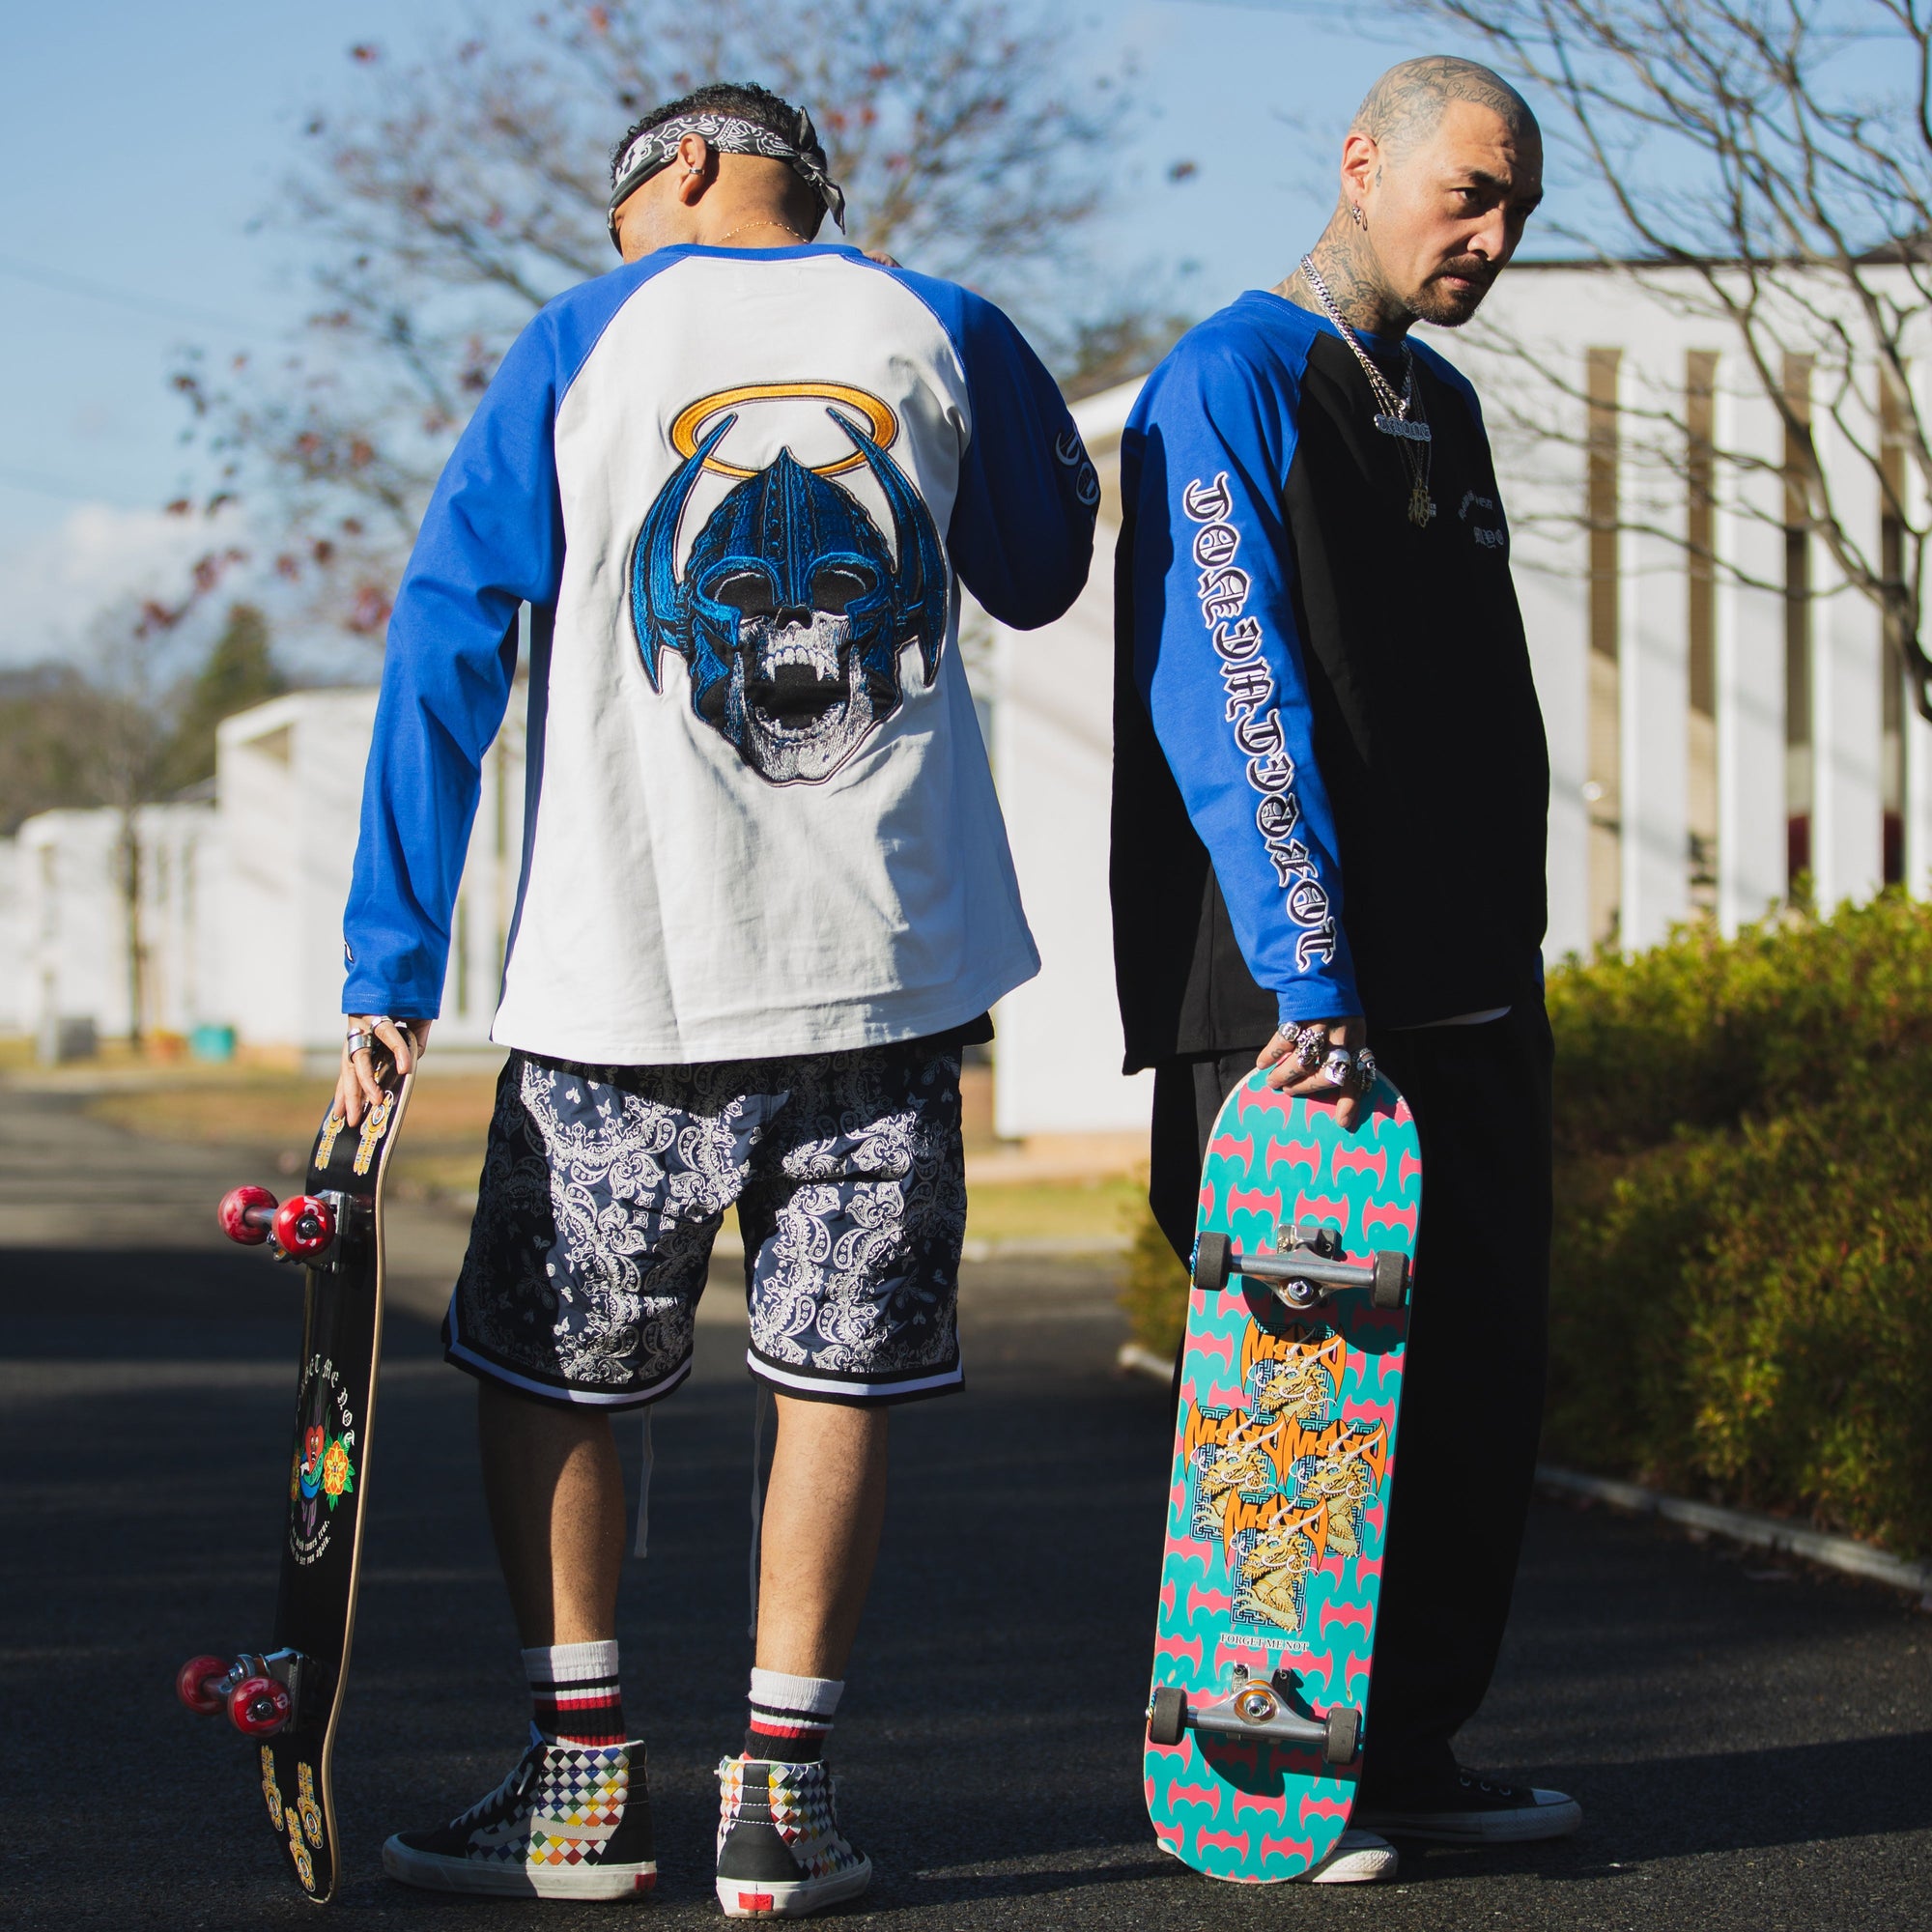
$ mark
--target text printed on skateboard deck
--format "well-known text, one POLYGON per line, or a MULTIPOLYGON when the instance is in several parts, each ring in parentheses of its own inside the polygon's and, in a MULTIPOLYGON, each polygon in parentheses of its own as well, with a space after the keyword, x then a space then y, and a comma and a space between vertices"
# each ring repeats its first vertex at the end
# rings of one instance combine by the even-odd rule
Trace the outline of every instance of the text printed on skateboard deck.
POLYGON ((1225 1288, 1191 1288, 1170 1482, 1145 1774, 1148 1808, 1160 1843, 1194 1868, 1230 1881, 1277 1882, 1301 1875, 1327 1855, 1346 1827, 1359 1775, 1407 1321, 1404 1295, 1419 1220, 1422 1178, 1418 1137, 1408 1106, 1384 1079, 1353 1132, 1342 1132, 1332 1105, 1277 1094, 1258 1071, 1227 1099, 1210 1137, 1197 1217, 1198 1257, 1288 1258, 1302 1240, 1306 1270, 1333 1278, 1323 1285, 1233 1273, 1225 1288))

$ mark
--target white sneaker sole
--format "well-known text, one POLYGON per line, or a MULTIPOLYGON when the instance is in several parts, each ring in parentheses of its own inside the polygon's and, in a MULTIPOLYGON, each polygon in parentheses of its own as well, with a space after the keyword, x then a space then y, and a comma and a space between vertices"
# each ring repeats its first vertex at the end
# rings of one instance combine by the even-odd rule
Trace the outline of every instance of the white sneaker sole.
POLYGON ((1465 1844, 1532 1842, 1567 1836, 1577 1830, 1583 1818, 1579 1803, 1566 1797, 1559 1802, 1500 1810, 1474 1810, 1466 1812, 1375 1812, 1361 1820, 1364 1828, 1383 1835, 1437 1842, 1465 1844))
POLYGON ((717 1897, 725 1917, 758 1918, 804 1917, 822 1908, 862 1894, 869 1886, 873 1870, 868 1858, 862 1857, 861 1863, 845 1872, 830 1878, 781 1882, 750 1882, 720 1877, 716 1881, 717 1897))
POLYGON ((655 1861, 612 1867, 583 1866, 536 1867, 494 1863, 423 1852, 391 1837, 383 1848, 384 1870, 391 1878, 416 1888, 454 1892, 505 1896, 614 1900, 648 1893, 655 1888, 655 1861))
POLYGON ((1372 1883, 1395 1878, 1400 1857, 1395 1847, 1370 1833, 1350 1832, 1339 1842, 1333 1852, 1294 1882, 1310 1884, 1350 1884, 1372 1883), (1366 1842, 1350 1843, 1350 1837, 1366 1842))

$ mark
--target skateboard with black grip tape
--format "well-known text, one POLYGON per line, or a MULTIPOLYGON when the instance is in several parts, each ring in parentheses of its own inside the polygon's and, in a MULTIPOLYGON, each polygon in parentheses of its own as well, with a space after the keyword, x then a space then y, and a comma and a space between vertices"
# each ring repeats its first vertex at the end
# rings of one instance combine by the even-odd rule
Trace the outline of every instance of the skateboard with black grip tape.
POLYGON ((177 1675, 180 1701, 201 1716, 223 1716, 255 1746, 258 1801, 302 1893, 319 1904, 334 1896, 342 1876, 332 1784, 334 1747, 351 1656, 368 1487, 384 1297, 383 1185, 413 1084, 377 1039, 373 1069, 384 1096, 352 1128, 331 1105, 313 1145, 301 1194, 278 1203, 266 1188, 242 1185, 224 1198, 218 1211, 223 1232, 239 1243, 269 1246, 276 1260, 303 1269, 301 1335, 282 1530, 276 1608, 265 1648, 189 1659, 177 1675))

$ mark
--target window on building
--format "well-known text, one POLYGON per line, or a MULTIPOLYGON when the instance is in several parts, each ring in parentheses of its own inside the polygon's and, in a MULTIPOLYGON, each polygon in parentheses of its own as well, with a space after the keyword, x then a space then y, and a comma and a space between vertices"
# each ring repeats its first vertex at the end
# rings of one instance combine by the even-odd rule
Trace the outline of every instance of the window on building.
POLYGON ((1621 619, 1618 391, 1621 353, 1614 348, 1591 348, 1587 353, 1587 448, 1586 476, 1589 591, 1589 657, 1586 803, 1588 813, 1589 921, 1593 942, 1614 944, 1619 933, 1621 864, 1620 729, 1620 631, 1621 619))
POLYGON ((1687 857, 1689 902, 1693 915, 1711 916, 1716 913, 1719 853, 1716 629, 1715 400, 1719 355, 1709 351, 1690 351, 1687 358, 1685 402, 1687 503, 1688 600, 1687 619, 1689 701, 1687 796, 1687 857))
POLYGON ((1784 588, 1785 782, 1788 889, 1811 873, 1814 772, 1811 624, 1812 588, 1809 493, 1807 485, 1812 357, 1787 354, 1783 369, 1784 395, 1791 418, 1786 424, 1783 455, 1785 541, 1784 588))
MULTIPOLYGON (((1905 730, 1907 676, 1904 626, 1899 615, 1888 610, 1884 626, 1881 671, 1881 795, 1884 883, 1894 886, 1905 881, 1906 739, 1905 730)), ((1887 583, 1903 591, 1906 574, 1906 528, 1903 512, 1906 484, 1906 408, 1890 376, 1882 381, 1880 403, 1881 507, 1881 572, 1887 583)))

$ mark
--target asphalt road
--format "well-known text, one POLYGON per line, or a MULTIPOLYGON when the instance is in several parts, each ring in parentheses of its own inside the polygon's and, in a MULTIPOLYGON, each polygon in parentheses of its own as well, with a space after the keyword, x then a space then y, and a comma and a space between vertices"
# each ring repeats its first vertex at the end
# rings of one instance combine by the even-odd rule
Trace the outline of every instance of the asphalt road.
MULTIPOLYGON (((898 1412, 887 1549, 836 1736, 848 1825, 879 1868, 874 1891, 838 1920, 938 1928, 1374 1925, 1394 1928, 1884 1928, 1932 1925, 1932 1623, 1888 1593, 1695 1546, 1655 1526, 1545 1504, 1534 1512, 1512 1637, 1491 1704, 1463 1740, 1466 1760, 1577 1793, 1587 1822, 1572 1841, 1492 1853, 1410 1849, 1392 1887, 1253 1891, 1193 1877, 1152 1850, 1137 1769, 1169 1427, 1162 1392, 1111 1368, 1121 1330, 1104 1272, 1008 1262, 971 1270, 964 1301, 969 1392, 898 1412)), ((171 1673, 186 1654, 259 1641, 268 1630, 297 1306, 271 1264, 206 1237, 208 1208, 239 1172, 234 1158, 158 1149, 84 1122, 68 1100, 0 1089, 0 1923, 38 1927, 313 1925, 264 1826, 245 1745, 174 1705, 171 1673)), ((399 1230, 412 1269, 392 1309, 354 1684, 337 1763, 349 1922, 436 1927, 712 1923, 713 1765, 742 1732, 750 1402, 728 1276, 720 1272, 693 1382, 660 1412, 650 1555, 627 1579, 621 1613, 627 1705, 649 1738, 662 1879, 648 1907, 469 1902, 404 1890, 380 1874, 381 1837, 444 1817, 493 1786, 519 1749, 526 1717, 515 1640, 490 1556, 470 1441, 471 1384, 440 1364, 432 1321, 459 1227, 419 1209, 399 1230)))

